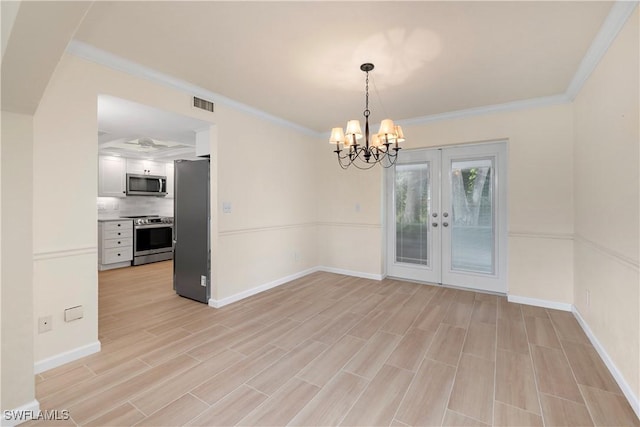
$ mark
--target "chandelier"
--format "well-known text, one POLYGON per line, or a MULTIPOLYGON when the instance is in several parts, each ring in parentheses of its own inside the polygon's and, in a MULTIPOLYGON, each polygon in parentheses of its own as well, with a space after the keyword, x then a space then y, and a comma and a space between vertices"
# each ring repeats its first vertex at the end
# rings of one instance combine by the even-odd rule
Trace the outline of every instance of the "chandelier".
POLYGON ((374 69, 374 65, 370 63, 364 63, 359 68, 366 73, 365 98, 365 109, 363 113, 365 120, 365 126, 364 141, 359 142, 363 137, 359 120, 349 120, 344 131, 340 126, 332 129, 329 142, 336 145, 336 152, 339 164, 343 169, 347 169, 352 164, 359 169, 370 169, 378 163, 387 168, 395 164, 400 148, 399 144, 405 140, 401 127, 394 125, 393 120, 389 119, 382 120, 378 133, 370 135, 369 124, 369 72, 374 69))

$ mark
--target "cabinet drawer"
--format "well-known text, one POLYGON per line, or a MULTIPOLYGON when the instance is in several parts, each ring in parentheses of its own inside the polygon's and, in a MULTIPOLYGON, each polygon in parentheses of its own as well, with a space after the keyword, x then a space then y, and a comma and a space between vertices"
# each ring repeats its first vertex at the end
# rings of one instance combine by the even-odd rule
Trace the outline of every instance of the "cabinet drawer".
POLYGON ((133 230, 129 229, 128 230, 124 229, 122 230, 104 231, 103 236, 103 240, 114 239, 128 238, 132 238, 133 236, 133 230))
POLYGON ((133 255, 132 247, 126 247, 128 248, 121 247, 123 248, 116 248, 106 249, 103 253, 103 264, 109 264, 113 263, 124 262, 132 260, 132 253, 133 255))
POLYGON ((104 223, 104 231, 127 230, 132 230, 133 226, 132 221, 128 220, 126 221, 108 221, 104 223))
POLYGON ((130 237, 124 237, 126 238, 114 239, 105 239, 103 245, 104 243, 104 249, 115 248, 132 248, 133 243, 133 239, 130 237))

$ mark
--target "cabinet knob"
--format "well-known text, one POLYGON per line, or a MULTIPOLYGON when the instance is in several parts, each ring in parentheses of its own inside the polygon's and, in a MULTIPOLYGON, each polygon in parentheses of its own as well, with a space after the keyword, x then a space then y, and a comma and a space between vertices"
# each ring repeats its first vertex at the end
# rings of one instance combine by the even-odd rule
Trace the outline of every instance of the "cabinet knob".
POLYGON ((118 233, 119 237, 121 234, 119 231, 118 233))
POLYGON ((117 224, 118 227, 121 227, 121 224, 117 224))
POLYGON ((119 246, 121 243, 119 240, 118 242, 119 246))
POLYGON ((119 253, 116 255, 121 256, 121 254, 119 253))

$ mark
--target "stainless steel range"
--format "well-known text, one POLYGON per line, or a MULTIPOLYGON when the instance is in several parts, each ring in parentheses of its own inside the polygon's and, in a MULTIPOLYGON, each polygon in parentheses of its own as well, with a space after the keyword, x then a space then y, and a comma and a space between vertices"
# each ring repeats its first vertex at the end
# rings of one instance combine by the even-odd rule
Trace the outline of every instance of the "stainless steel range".
POLYGON ((147 216, 130 216, 122 218, 132 219, 134 228, 133 252, 133 265, 138 265, 172 259, 173 257, 173 217, 147 216))

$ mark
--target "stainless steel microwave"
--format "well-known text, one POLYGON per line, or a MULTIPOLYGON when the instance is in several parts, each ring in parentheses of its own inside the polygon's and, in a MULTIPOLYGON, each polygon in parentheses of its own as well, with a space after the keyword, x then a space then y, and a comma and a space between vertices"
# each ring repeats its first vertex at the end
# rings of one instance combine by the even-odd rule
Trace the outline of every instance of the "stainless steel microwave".
POLYGON ((150 196, 163 197, 167 195, 167 180, 166 176, 145 175, 135 174, 126 174, 126 194, 129 196, 150 196))

